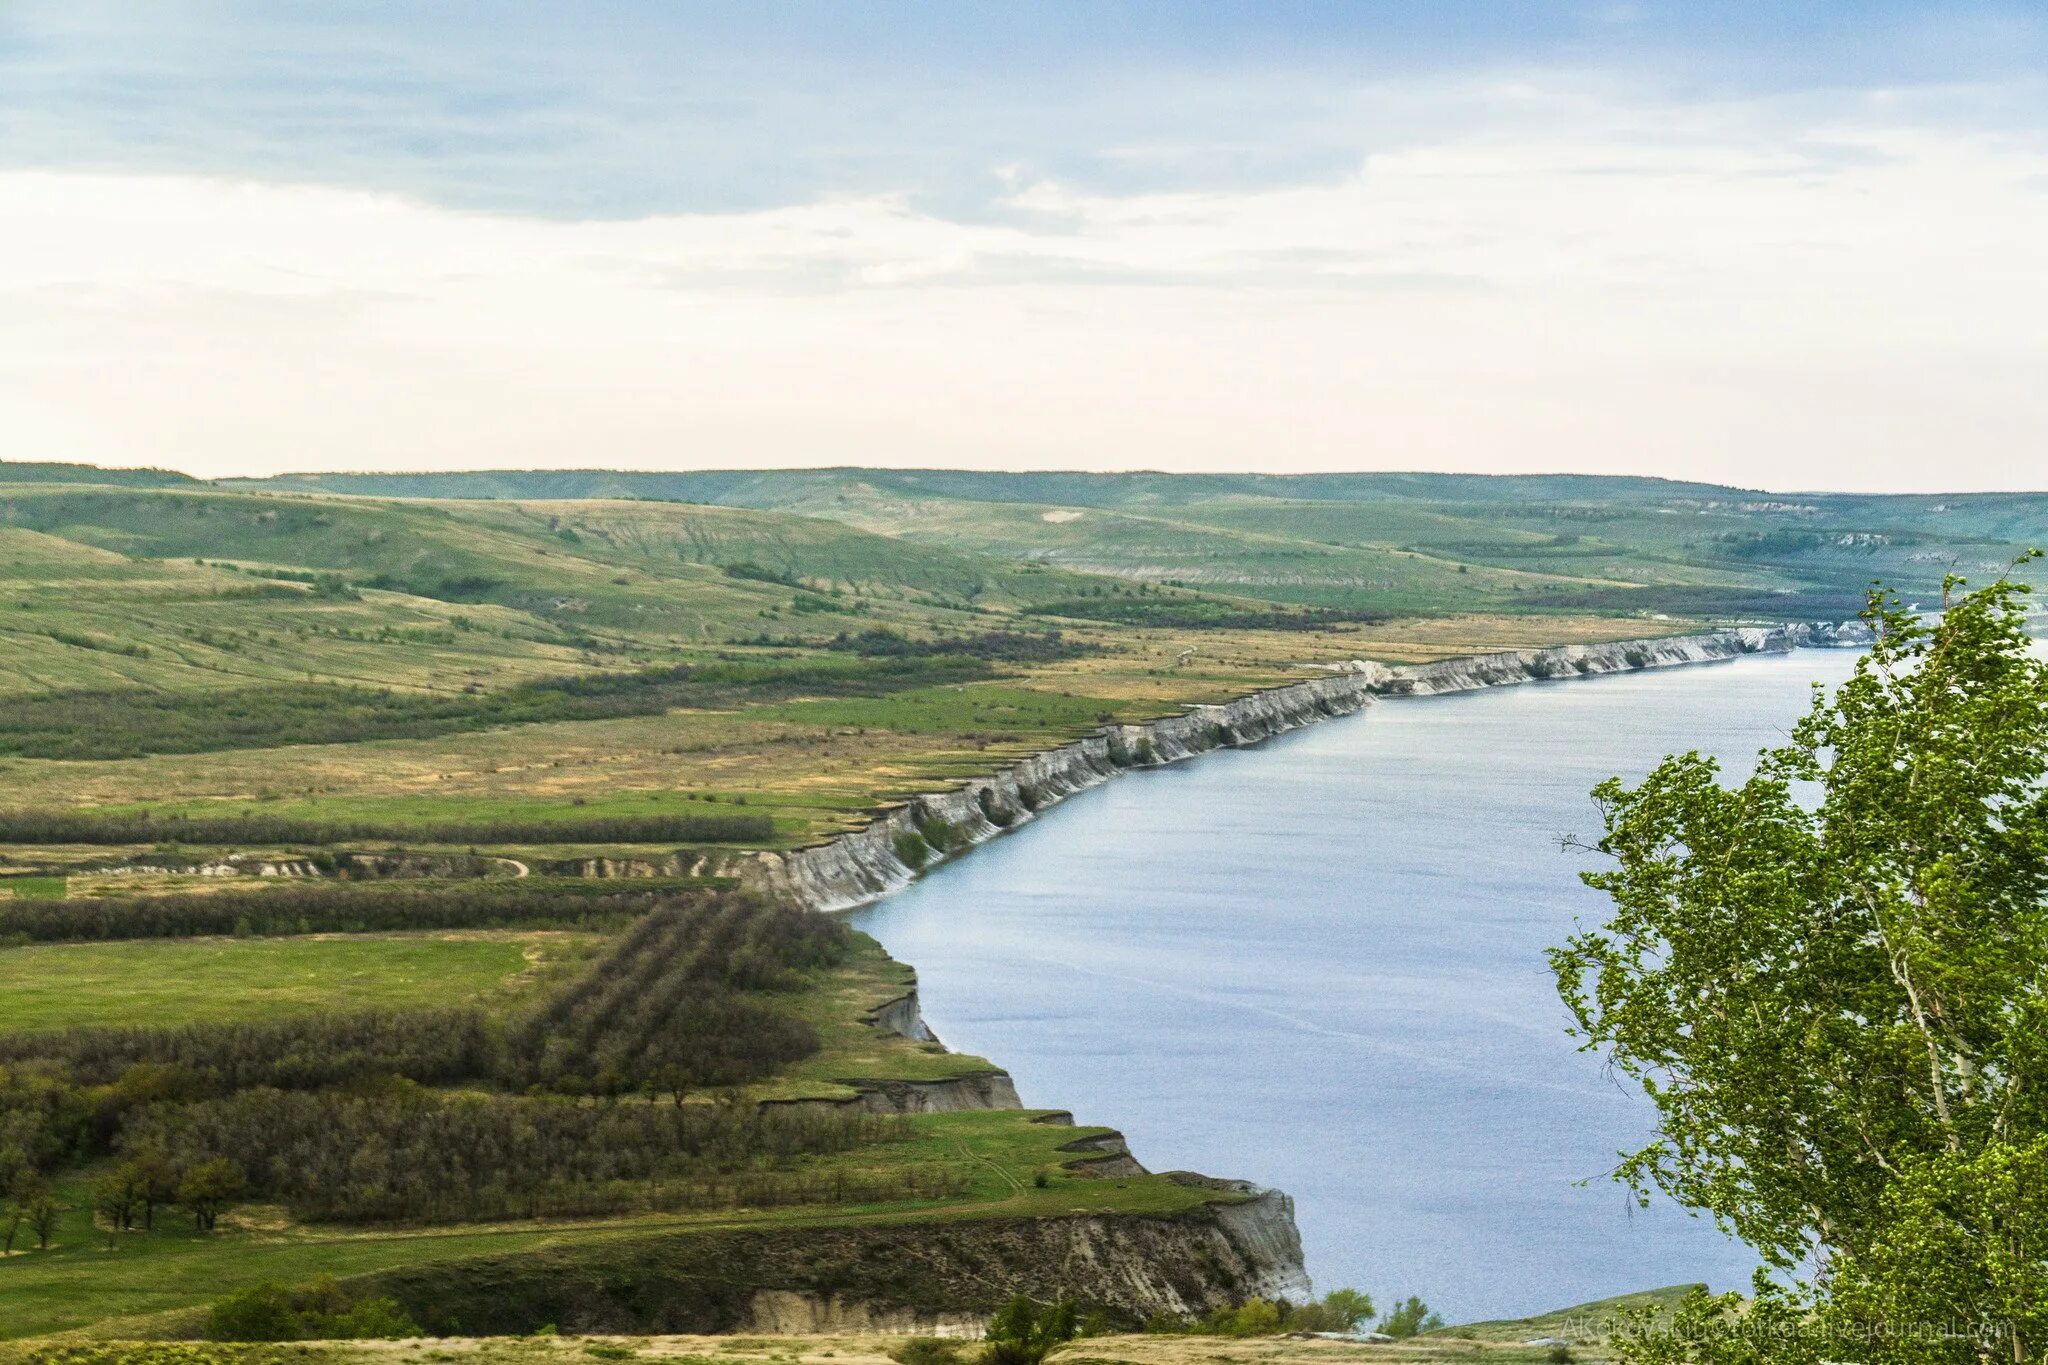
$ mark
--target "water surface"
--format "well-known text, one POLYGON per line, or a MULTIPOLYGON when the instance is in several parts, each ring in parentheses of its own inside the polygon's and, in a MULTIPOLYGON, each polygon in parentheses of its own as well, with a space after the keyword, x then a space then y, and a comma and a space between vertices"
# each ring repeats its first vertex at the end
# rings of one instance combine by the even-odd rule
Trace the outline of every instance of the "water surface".
POLYGON ((1607 775, 1639 776, 1666 753, 1699 747, 1744 773, 1758 747, 1779 742, 1808 702, 1810 682, 1845 678, 1855 655, 1819 650, 1665 671, 1383 703, 1364 714, 1164 769, 1137 772, 1082 794, 855 918, 920 975, 926 1016, 949 1046, 987 1056, 1013 1072, 1024 1102, 1121 1128, 1147 1166, 1249 1178, 1291 1192, 1318 1288, 1354 1285, 1381 1299, 1418 1292, 1453 1321, 1539 1311, 1626 1291, 1692 1280, 1745 1286, 1753 1258, 1710 1226, 1669 1205, 1640 1211, 1601 1175, 1649 1133, 1650 1107, 1574 1046, 1543 955, 1580 917, 1601 918, 1605 900, 1576 882, 1586 856, 1562 851, 1559 836, 1598 832, 1588 790, 1607 775))

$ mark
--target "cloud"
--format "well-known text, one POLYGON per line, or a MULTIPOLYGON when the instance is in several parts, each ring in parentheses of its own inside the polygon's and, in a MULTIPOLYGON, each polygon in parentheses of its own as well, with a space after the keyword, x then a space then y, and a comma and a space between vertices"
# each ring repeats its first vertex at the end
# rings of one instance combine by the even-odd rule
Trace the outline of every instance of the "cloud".
POLYGON ((1327 174, 1294 183, 1132 189, 991 161, 985 209, 948 214, 911 191, 832 194, 754 210, 567 219, 449 207, 386 191, 174 174, 0 171, 0 411, 14 456, 163 463, 207 474, 279 469, 564 464, 656 467, 847 462, 1098 467, 1576 469, 1682 474, 1766 486, 2012 486, 2040 462, 2048 289, 2037 255, 2048 228, 2048 155, 2024 134, 1906 118, 1869 96, 1665 101, 1600 82, 1494 72, 1461 84, 1391 82, 1351 96, 1399 128, 1327 174))

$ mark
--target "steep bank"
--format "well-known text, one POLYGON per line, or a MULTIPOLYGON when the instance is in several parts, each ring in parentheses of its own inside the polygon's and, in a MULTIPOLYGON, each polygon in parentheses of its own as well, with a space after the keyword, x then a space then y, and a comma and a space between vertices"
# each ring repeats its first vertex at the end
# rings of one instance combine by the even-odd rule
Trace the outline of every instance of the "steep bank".
POLYGON ((923 870, 1022 823, 1074 793, 1101 784, 1127 768, 1167 765, 1218 748, 1245 746, 1324 719, 1357 713, 1381 697, 1427 696, 1535 681, 1651 670, 1813 647, 1867 644, 1868 632, 1861 626, 1822 623, 1755 628, 1501 653, 1395 667, 1358 659, 1328 666, 1326 675, 1144 723, 1105 726, 1094 735, 1041 752, 989 777, 976 779, 950 791, 925 794, 883 813, 868 825, 810 849, 756 854, 733 869, 748 886, 826 911, 853 909, 902 888, 923 870))
POLYGON ((1189 1316, 1254 1295, 1300 1299, 1308 1293, 1291 1203, 1284 1194, 1196 1177, 1180 1177, 1234 1198, 1174 1215, 1095 1214, 1050 1218, 1000 1218, 626 1237, 604 1243, 458 1260, 362 1276, 351 1287, 394 1297, 431 1330, 483 1335, 523 1334, 551 1322, 564 1332, 705 1333, 832 1329, 970 1332, 1019 1292, 1047 1302, 1068 1297, 1134 1325, 1155 1312, 1189 1316))

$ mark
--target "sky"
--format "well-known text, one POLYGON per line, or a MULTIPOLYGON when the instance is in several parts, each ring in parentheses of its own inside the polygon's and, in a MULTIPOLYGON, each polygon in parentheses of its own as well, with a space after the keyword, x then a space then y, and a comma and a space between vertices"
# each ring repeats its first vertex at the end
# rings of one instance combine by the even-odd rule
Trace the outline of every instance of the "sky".
POLYGON ((2048 8, 2038 4, 1692 3, 944 0, 231 3, 3 0, 0 25, 0 458, 164 465, 207 476, 329 469, 678 468, 856 464, 1171 470, 1415 469, 1659 474, 1786 490, 2048 488, 2048 8))

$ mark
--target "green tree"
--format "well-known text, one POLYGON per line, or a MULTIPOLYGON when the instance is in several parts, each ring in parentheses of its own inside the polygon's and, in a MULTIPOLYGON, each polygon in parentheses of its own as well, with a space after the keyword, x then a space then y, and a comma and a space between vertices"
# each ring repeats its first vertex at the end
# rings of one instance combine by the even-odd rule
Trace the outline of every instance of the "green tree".
POLYGON ((1831 1335, 1833 1358, 1915 1361, 2036 1358, 2048 1344, 2048 1206, 2025 1183, 2048 1170, 2048 664, 2033 653, 2023 627, 2020 586, 2004 581, 1956 599, 1933 625, 1874 595, 1867 615, 1878 641, 1832 698, 1820 693, 1785 745, 1765 752, 1748 780, 1726 785, 1715 763, 1695 753, 1669 758, 1633 789, 1613 780, 1598 788, 1610 865, 1585 877, 1613 901, 1613 919, 1552 953, 1559 984, 1586 1044, 1641 1084, 1659 1111, 1659 1136, 1623 1159, 1616 1174, 1645 1199, 1654 1188, 1712 1214, 1784 1270, 1811 1258, 1821 1267, 1811 1305, 1784 1318, 1831 1335))
POLYGON ((216 1226, 219 1214, 233 1205, 245 1186, 245 1179, 240 1168, 227 1158, 217 1158, 198 1163, 186 1171, 178 1186, 177 1201, 191 1213, 199 1230, 210 1231, 216 1226))
POLYGON ((1378 1331, 1394 1338, 1405 1339, 1441 1329, 1444 1325, 1442 1319, 1428 1308, 1425 1302, 1416 1296, 1411 1296, 1404 1301, 1397 1302, 1377 1324, 1378 1331))
POLYGON ((92 1193, 94 1211, 105 1220, 109 1248, 113 1246, 118 1233, 128 1228, 133 1221, 134 1200, 131 1183, 118 1171, 109 1174, 94 1182, 92 1193))
POLYGON ((1330 1330, 1353 1332, 1374 1315, 1375 1307, 1370 1295, 1347 1288, 1334 1290, 1324 1297, 1321 1305, 1329 1314, 1334 1325, 1330 1330))
POLYGON ((1077 1307, 1070 1299, 1042 1306, 1026 1296, 1019 1295, 1010 1300, 991 1320, 986 1333, 988 1348, 984 1354, 985 1365, 1036 1365, 1055 1347, 1075 1337, 1079 1329, 1077 1307))
POLYGON ((37 1238, 39 1249, 48 1249, 59 1224, 61 1212, 53 1196, 46 1191, 39 1191, 33 1195, 26 1209, 26 1222, 37 1238))
POLYGON ((179 1173, 170 1161, 157 1151, 144 1153, 126 1165, 133 1175, 135 1196, 140 1205, 145 1230, 153 1230, 155 1212, 159 1206, 175 1202, 180 1184, 179 1173))

